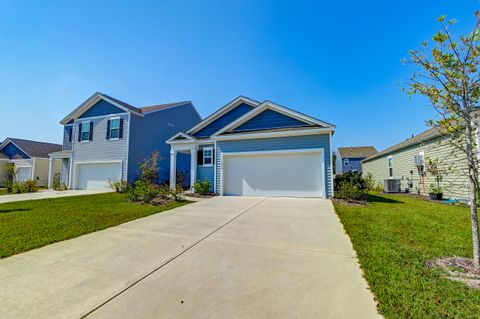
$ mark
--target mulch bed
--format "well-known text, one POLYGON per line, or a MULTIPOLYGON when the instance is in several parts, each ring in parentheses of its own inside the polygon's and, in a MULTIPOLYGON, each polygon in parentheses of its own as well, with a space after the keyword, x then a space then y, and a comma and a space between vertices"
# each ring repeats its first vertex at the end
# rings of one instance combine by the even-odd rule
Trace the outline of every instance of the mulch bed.
POLYGON ((332 198, 332 200, 334 203, 338 203, 343 205, 346 206, 356 207, 361 206, 368 206, 369 204, 366 200, 362 200, 346 199, 336 198, 332 198))
POLYGON ((480 271, 476 270, 473 265, 473 260, 471 259, 460 257, 446 257, 432 260, 431 260, 426 263, 429 268, 437 268, 441 269, 446 272, 447 275, 445 277, 450 280, 462 282, 472 288, 480 290, 480 271))

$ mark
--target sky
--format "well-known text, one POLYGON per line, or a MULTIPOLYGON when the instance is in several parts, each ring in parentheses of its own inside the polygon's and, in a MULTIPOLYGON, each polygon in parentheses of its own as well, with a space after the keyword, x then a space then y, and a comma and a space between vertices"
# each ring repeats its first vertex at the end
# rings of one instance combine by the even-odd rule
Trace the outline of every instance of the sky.
POLYGON ((336 125, 333 147, 371 145, 382 150, 426 129, 425 121, 436 116, 424 98, 407 96, 402 89, 415 69, 401 63, 411 49, 420 49, 422 40, 429 40, 440 27, 436 19, 443 14, 458 20, 453 33, 461 34, 471 30, 475 21, 474 12, 480 8, 479 1, 458 0, 386 1, 177 1, 8 1, 0 0, 0 138, 13 137, 60 143, 62 139, 62 127, 58 122, 95 92, 102 92, 136 106, 191 100, 204 118, 239 95, 243 95, 260 101, 269 100, 336 125))

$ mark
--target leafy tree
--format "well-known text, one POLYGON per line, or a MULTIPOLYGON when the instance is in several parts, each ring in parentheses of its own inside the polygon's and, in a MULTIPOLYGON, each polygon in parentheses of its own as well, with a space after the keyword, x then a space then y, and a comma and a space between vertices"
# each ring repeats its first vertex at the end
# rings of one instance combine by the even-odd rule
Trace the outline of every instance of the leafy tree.
POLYGON ((480 35, 479 31, 480 21, 480 13, 476 12, 476 23, 471 33, 463 36, 455 36, 450 30, 457 20, 446 21, 446 16, 441 16, 438 20, 442 29, 434 35, 431 44, 424 40, 421 50, 413 50, 409 52, 409 58, 404 61, 411 64, 421 70, 412 74, 407 91, 410 95, 419 94, 427 97, 431 105, 440 115, 440 119, 430 120, 428 124, 437 127, 441 133, 448 137, 447 141, 455 152, 465 156, 468 164, 465 173, 468 177, 469 183, 469 197, 471 212, 471 221, 473 240, 474 266, 480 270, 480 244, 478 224, 477 199, 477 192, 479 188, 479 163, 477 143, 477 130, 479 113, 478 106, 480 95, 480 35))

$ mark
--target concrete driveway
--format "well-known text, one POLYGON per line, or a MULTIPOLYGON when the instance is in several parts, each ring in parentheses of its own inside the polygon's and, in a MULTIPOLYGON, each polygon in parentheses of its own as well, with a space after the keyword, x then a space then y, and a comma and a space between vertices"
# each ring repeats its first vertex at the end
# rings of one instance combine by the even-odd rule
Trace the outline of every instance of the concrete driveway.
POLYGON ((362 276, 349 240, 334 212, 330 201, 313 199, 217 197, 163 213, 136 220, 119 226, 0 260, 0 318, 263 318, 376 318, 377 314, 373 298, 362 276))
POLYGON ((35 200, 53 198, 67 197, 76 196, 97 194, 100 193, 113 192, 113 190, 71 190, 57 191, 50 189, 46 190, 40 190, 34 193, 26 193, 18 194, 4 195, 0 196, 0 204, 5 203, 22 201, 31 200, 35 200))

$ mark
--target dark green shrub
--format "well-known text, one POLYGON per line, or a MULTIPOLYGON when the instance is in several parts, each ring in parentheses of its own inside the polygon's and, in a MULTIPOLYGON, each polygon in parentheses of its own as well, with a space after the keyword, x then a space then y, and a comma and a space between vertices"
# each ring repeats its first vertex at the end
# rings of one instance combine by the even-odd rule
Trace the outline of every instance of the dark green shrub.
POLYGON ((343 199, 352 200, 357 200, 365 198, 367 193, 369 189, 369 186, 365 180, 358 172, 348 172, 341 175, 336 176, 334 180, 335 197, 343 199))
POLYGON ((203 182, 199 180, 194 185, 194 191, 201 195, 207 195, 211 194, 211 189, 210 191, 211 185, 209 180, 208 178, 203 182))

